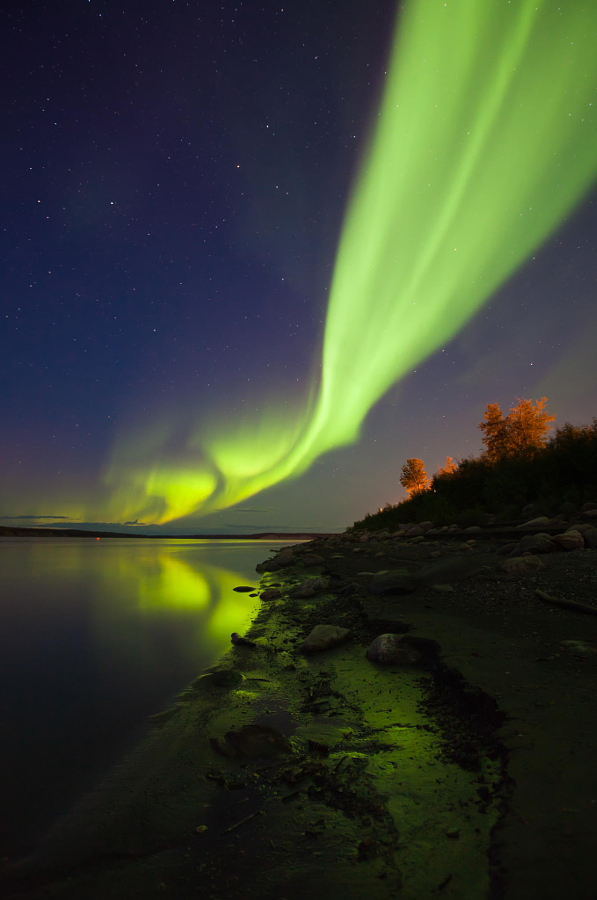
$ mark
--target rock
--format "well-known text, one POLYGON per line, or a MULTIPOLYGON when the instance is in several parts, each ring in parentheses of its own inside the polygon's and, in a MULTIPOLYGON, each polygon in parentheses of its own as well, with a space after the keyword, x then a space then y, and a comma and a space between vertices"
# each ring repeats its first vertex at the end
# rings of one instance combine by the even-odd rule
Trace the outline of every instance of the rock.
POLYGON ((310 553, 306 554, 302 557, 303 564, 308 567, 309 566, 315 566, 325 564, 325 559, 321 555, 310 553))
POLYGON ((255 566, 256 572, 261 573, 277 571, 281 567, 273 560, 268 560, 258 564, 255 566))
POLYGON ((580 508, 580 512, 583 513, 592 510, 597 510, 597 502, 593 501, 584 502, 580 508))
POLYGON ((375 574, 369 586, 370 592, 376 594, 403 594, 413 592, 417 587, 417 582, 405 569, 397 569, 375 574))
POLYGON ((507 555, 515 551, 518 545, 514 543, 507 543, 499 548, 497 551, 498 555, 507 555))
POLYGON ((583 536, 584 542, 586 547, 590 549, 597 549, 597 528, 594 527, 583 532, 583 536))
POLYGON ((239 634, 235 632, 231 634, 231 642, 236 645, 254 648, 256 645, 255 643, 239 635, 239 634))
POLYGON ((572 502, 566 501, 561 504, 559 508, 559 513, 566 516, 573 516, 579 513, 579 508, 576 504, 572 502))
POLYGON ((328 580, 325 578, 309 578, 298 585, 291 591, 290 596, 299 599, 311 597, 317 593, 327 588, 328 584, 328 580))
POLYGON ((403 636, 403 644, 415 649, 421 654, 423 663, 436 661, 441 651, 440 645, 433 639, 408 634, 403 636))
POLYGON ((386 633, 376 637, 369 647, 366 654, 367 660, 383 665, 390 665, 394 664, 403 665, 415 664, 421 661, 422 657, 422 653, 415 648, 405 643, 403 634, 386 633))
POLYGON ((430 521, 425 521, 421 523, 419 523, 419 527, 423 529, 425 532, 430 530, 434 528, 434 523, 430 521))
POLYGON ((415 544, 422 543, 420 542, 425 542, 425 538, 424 535, 416 535, 410 542, 410 543, 415 544))
POLYGON ((348 637, 350 633, 349 629, 339 626, 324 624, 316 625, 302 643, 301 650, 304 653, 311 653, 325 650, 344 642, 348 637))
POLYGON ((281 595, 281 591, 277 589, 269 589, 264 591, 261 595, 261 599, 267 601, 273 600, 279 598, 281 595))
POLYGON ((595 658, 597 655, 597 647, 590 645, 584 641, 572 640, 565 640, 560 642, 560 646, 564 649, 572 653, 576 656, 588 658, 595 658))
POLYGON ((532 503, 528 503, 521 511, 521 515, 526 517, 531 516, 536 512, 536 506, 532 503))
POLYGON ((221 754, 230 758, 241 757, 254 759, 262 757, 269 758, 292 752, 292 746, 289 740, 274 726, 255 724, 243 725, 238 731, 232 730, 225 734, 225 744, 214 738, 209 739, 212 747, 221 754))
POLYGON ((434 584, 430 586, 434 590, 438 592, 452 592, 455 590, 451 584, 434 584))
POLYGON ((546 516, 541 516, 530 520, 522 524, 517 526, 518 529, 529 528, 537 528, 546 525, 550 523, 550 518, 546 516))
POLYGON ((477 532, 482 531, 482 530, 481 526, 475 525, 471 526, 470 526, 463 529, 464 532, 477 532))
POLYGON ((527 556, 512 557, 501 562, 499 568, 508 574, 514 576, 532 574, 538 571, 539 569, 544 568, 544 563, 536 556, 531 555, 527 556))
POLYGON ((237 586, 232 589, 236 592, 250 592, 255 590, 255 588, 251 586, 240 585, 242 586, 237 586))
POLYGON ((549 553, 554 552, 558 549, 556 544, 552 540, 551 536, 545 533, 539 533, 532 535, 527 535, 523 537, 515 549, 517 554, 521 554, 527 551, 533 553, 549 553))
POLYGON ((286 567, 292 565, 296 562, 296 558, 294 553, 292 549, 288 548, 284 548, 284 549, 277 553, 273 560, 279 567, 286 567))
POLYGON ((406 535, 409 537, 419 537, 423 535, 425 529, 420 525, 413 525, 406 530, 406 535))
POLYGON ((585 548, 585 542, 582 534, 573 529, 562 534, 556 535, 551 538, 559 550, 569 551, 581 549, 585 548))
POLYGON ((597 509, 589 509, 582 512, 581 515, 583 519, 591 521, 597 519, 597 509))
POLYGON ((221 687, 230 688, 239 685, 243 680, 242 674, 233 669, 223 669, 205 674, 195 679, 192 683, 192 687, 196 690, 206 687, 221 687))

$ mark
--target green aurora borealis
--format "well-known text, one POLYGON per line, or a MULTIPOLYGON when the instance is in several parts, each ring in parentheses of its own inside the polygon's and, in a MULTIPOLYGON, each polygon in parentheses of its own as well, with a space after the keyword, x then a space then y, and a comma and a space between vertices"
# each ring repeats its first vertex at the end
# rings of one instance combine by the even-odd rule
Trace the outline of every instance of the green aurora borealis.
POLYGON ((513 4, 497 0, 412 0, 402 14, 392 48, 380 107, 347 209, 333 274, 320 362, 315 363, 311 390, 298 413, 280 403, 266 403, 260 416, 196 423, 182 447, 167 425, 147 424, 118 440, 105 479, 112 493, 106 521, 139 519, 159 523, 229 507, 276 483, 304 472, 320 454, 355 441, 370 409, 390 387, 456 334, 506 279, 553 232, 593 182, 597 168, 597 134, 595 116, 597 5, 590 0, 559 5, 553 0, 519 0, 513 4))

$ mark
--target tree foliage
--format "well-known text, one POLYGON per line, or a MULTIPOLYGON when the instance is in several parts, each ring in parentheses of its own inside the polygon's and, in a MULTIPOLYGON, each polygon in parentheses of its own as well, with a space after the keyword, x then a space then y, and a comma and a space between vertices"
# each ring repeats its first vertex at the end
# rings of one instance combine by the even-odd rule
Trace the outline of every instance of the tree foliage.
POLYGON ((430 482, 427 476, 424 464, 422 460, 417 458, 409 458, 402 467, 399 482, 406 489, 410 497, 419 492, 423 491, 428 487, 430 482))
POLYGON ((436 474, 437 476, 446 475, 450 475, 457 471, 458 467, 458 463, 450 456, 447 456, 444 466, 439 468, 436 474))
POLYGON ((483 421, 478 425, 483 434, 482 440, 486 448, 483 456, 491 462, 510 457, 530 456, 547 444, 547 432, 556 415, 550 415, 545 409, 548 399, 544 397, 536 401, 518 398, 518 404, 511 408, 508 415, 504 416, 498 403, 487 404, 483 421))

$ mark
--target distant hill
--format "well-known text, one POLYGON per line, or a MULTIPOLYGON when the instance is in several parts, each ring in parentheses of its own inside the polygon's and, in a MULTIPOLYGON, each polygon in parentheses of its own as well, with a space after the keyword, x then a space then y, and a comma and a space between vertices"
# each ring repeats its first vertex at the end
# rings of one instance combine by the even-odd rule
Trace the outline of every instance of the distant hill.
POLYGON ((143 534, 122 533, 118 532, 60 528, 32 528, 12 526, 0 526, 0 537, 52 537, 103 538, 150 539, 176 539, 231 540, 311 540, 317 538, 330 536, 328 533, 272 533, 238 534, 184 534, 180 535, 172 534, 157 534, 153 535, 143 534))

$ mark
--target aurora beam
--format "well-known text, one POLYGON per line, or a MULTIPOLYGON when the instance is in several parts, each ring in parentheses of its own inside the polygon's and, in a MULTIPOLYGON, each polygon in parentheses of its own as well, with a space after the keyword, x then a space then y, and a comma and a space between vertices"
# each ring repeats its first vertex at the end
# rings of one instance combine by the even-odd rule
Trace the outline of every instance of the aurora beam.
POLYGON ((161 522, 232 505, 286 478, 301 474, 320 454, 356 440, 368 411, 392 385, 456 334, 491 295, 557 227, 588 190, 597 172, 597 131, 595 114, 597 71, 597 4, 592 0, 578 0, 558 6, 559 0, 450 0, 412 0, 400 15, 376 124, 347 209, 332 280, 320 372, 301 411, 290 420, 269 403, 260 419, 198 427, 175 455, 169 438, 146 440, 152 429, 116 448, 108 474, 114 515, 149 517, 161 522))

